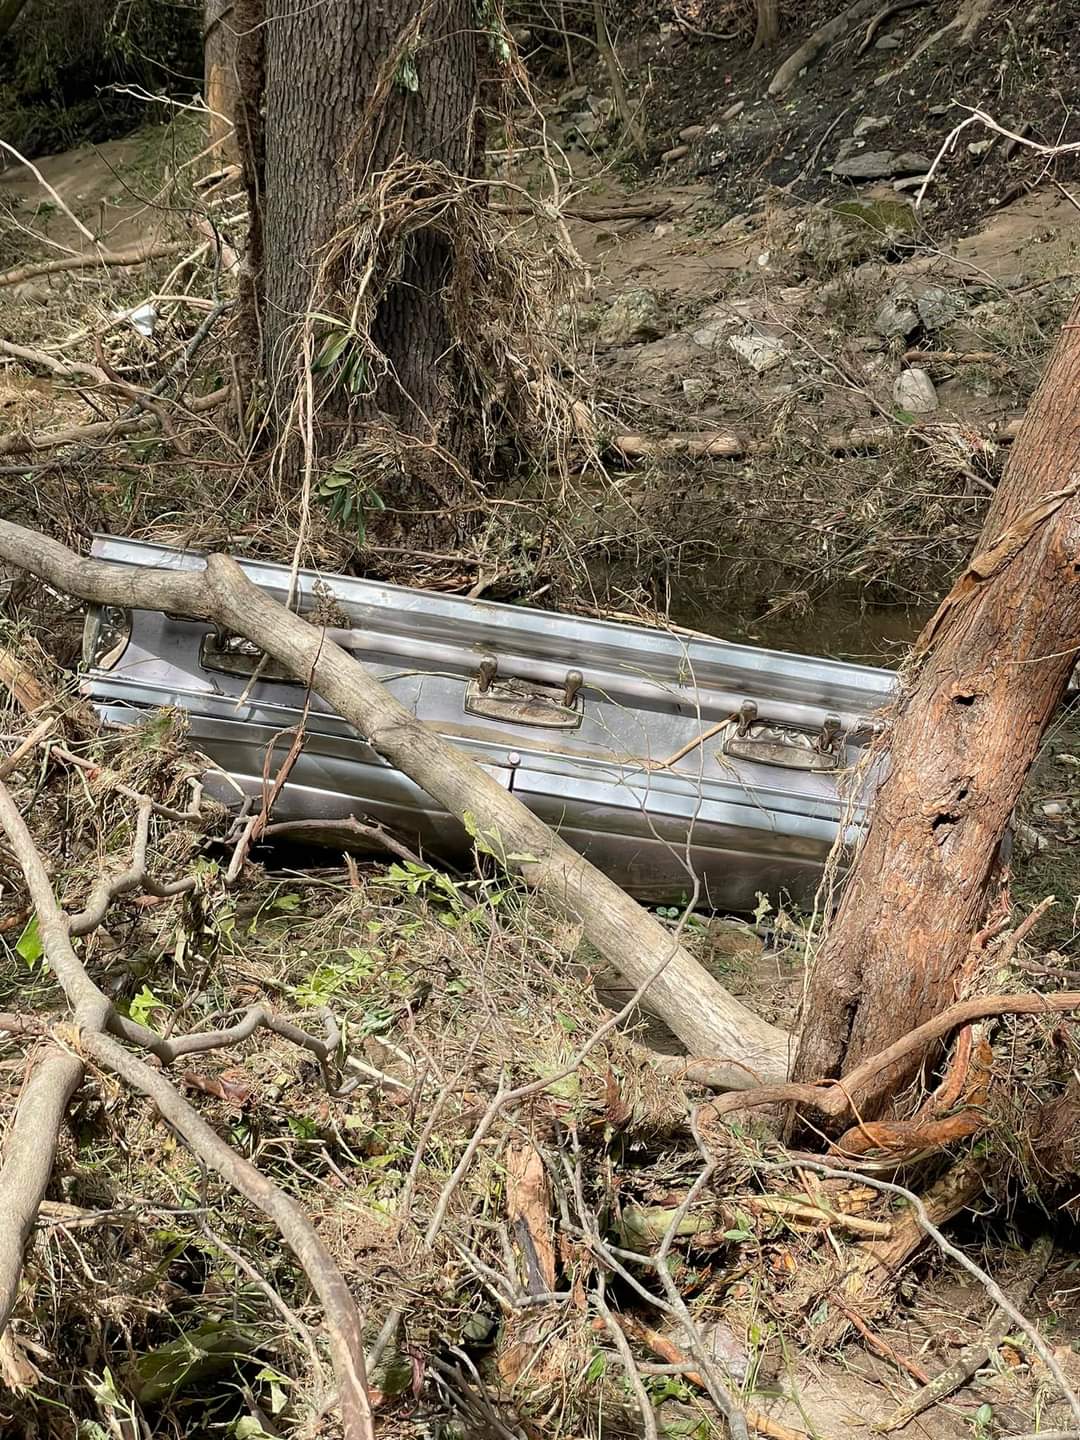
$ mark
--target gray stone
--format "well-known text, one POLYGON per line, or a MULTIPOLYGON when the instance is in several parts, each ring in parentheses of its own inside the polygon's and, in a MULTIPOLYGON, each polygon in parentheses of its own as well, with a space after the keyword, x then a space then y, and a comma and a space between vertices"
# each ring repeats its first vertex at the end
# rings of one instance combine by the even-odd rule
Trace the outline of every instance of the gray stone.
POLYGON ((656 340, 665 334, 666 327, 658 297, 646 288, 635 288, 625 292, 614 300, 599 325, 599 338, 605 345, 618 346, 656 340))
POLYGON ((633 368, 637 373, 674 381, 677 373, 706 359, 704 352, 686 334, 674 334, 642 345, 633 358, 633 368))
POLYGON ((902 175, 926 172, 932 162, 927 158, 908 151, 898 155, 890 151, 868 151, 836 159, 832 167, 833 175, 841 178, 862 179, 884 179, 902 175))
POLYGON ((702 316, 700 325, 691 332, 694 343, 702 348, 712 350, 720 348, 733 331, 739 329, 743 322, 738 315, 727 311, 717 313, 707 313, 702 316))
POLYGON ((834 162, 832 172, 834 176, 856 179, 870 179, 887 178, 897 173, 895 167, 896 155, 890 151, 868 151, 847 156, 834 162))
POLYGON ((916 308, 922 324, 929 330, 935 330, 955 319, 960 314, 964 307, 957 297, 939 285, 928 285, 915 296, 916 308))
POLYGON ((585 137, 595 134, 599 129, 602 122, 591 110, 585 110, 577 113, 570 117, 570 126, 578 135, 585 137))
POLYGON ((698 376, 694 376, 682 379, 682 391, 687 400, 695 404, 700 404, 706 401, 712 388, 708 379, 698 376))
POLYGON ((857 139, 869 133, 886 127, 890 122, 890 117, 878 117, 870 115, 865 115, 858 120, 853 128, 853 138, 857 139))
POLYGON ((879 308, 874 321, 874 328, 888 339, 905 339, 919 326, 919 317, 911 297, 903 293, 898 293, 888 297, 879 308))
POLYGON ((938 408, 939 401, 935 387, 928 373, 924 369, 912 368, 902 372, 895 380, 893 388, 893 399, 898 408, 909 413, 918 414, 930 413, 938 408))
POLYGON ((731 336, 727 343, 729 348, 760 375, 781 365, 786 355, 786 346, 783 340, 775 337, 754 335, 731 336))
POLYGON ((880 51, 888 51, 898 49, 902 43, 899 37, 891 35, 887 35, 879 38, 875 42, 875 48, 880 51))

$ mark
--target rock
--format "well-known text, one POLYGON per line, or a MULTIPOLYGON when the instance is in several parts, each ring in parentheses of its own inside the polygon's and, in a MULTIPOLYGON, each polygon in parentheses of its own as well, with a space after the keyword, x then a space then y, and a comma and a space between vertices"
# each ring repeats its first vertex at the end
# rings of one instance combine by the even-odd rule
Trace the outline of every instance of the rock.
POLYGON ((879 38, 875 42, 875 49, 882 51, 888 51, 898 49, 902 43, 899 37, 891 35, 887 35, 879 38))
POLYGON ((874 319, 874 328, 888 339, 905 339, 919 326, 919 317, 912 299, 907 293, 897 293, 887 298, 880 307, 874 319))
POLYGON ((11 286, 7 293, 11 298, 20 302, 46 304, 52 297, 52 291, 46 282, 29 280, 11 286))
POLYGON ((888 178, 898 173, 895 168, 896 155, 890 151, 868 151, 837 159, 832 166, 832 174, 841 178, 862 179, 888 178))
POLYGON ((924 369, 912 368, 902 372, 897 378, 893 387, 893 400, 899 409, 914 414, 923 414, 935 411, 938 407, 938 396, 929 374, 924 369))
POLYGON ((904 238, 909 238, 914 235, 916 227, 915 213, 910 203, 888 199, 857 199, 838 202, 830 207, 830 214, 837 217, 853 233, 866 232, 885 240, 891 245, 904 238))
POLYGON ((614 347, 655 340, 663 336, 666 329, 659 300, 653 292, 644 288, 635 288, 625 292, 614 300, 600 323, 598 333, 601 342, 614 347))
POLYGON ((682 391, 687 400, 695 404, 702 404, 707 400, 712 387, 706 378, 699 376, 694 376, 682 379, 682 391))
POLYGON ((890 117, 878 117, 867 115, 860 118, 853 128, 853 138, 857 139, 867 134, 885 127, 890 123, 890 117))
POLYGON ((689 152, 690 148, 689 144, 684 143, 676 146, 663 153, 660 158, 661 163, 668 164, 673 163, 685 157, 689 152))
POLYGON ((898 155, 890 151, 867 151, 837 159, 832 166, 833 177, 856 179, 887 179, 892 177, 924 172, 929 169, 931 162, 928 158, 911 152, 905 152, 898 155))
POLYGON ((633 367, 636 372, 674 380, 676 373, 696 365, 706 358, 703 351, 686 334, 675 334, 644 344, 634 356, 633 367))
POLYGON ((784 341, 775 337, 754 335, 730 336, 727 342, 728 348, 741 358, 759 374, 765 373, 781 365, 786 355, 786 346, 784 341))
POLYGON ((585 110, 570 116, 570 130, 580 136, 585 137, 593 135, 600 129, 602 122, 591 110, 585 110))
POLYGON ((737 315, 726 312, 714 315, 702 316, 703 323, 692 332, 692 340, 698 346, 707 350, 714 350, 721 347, 734 330, 740 328, 742 321, 737 315))
POLYGON ((699 124, 686 127, 679 132, 678 136, 678 140, 683 143, 689 144, 694 142, 701 138, 706 132, 706 126, 699 124))
POLYGON ((734 119, 742 112, 745 107, 745 100, 737 100, 723 111, 720 117, 722 121, 727 122, 734 119))
POLYGON ((931 284, 924 287, 915 297, 915 304, 920 320, 927 330, 936 330, 953 320, 963 311, 964 307, 962 303, 957 297, 941 286, 931 284))

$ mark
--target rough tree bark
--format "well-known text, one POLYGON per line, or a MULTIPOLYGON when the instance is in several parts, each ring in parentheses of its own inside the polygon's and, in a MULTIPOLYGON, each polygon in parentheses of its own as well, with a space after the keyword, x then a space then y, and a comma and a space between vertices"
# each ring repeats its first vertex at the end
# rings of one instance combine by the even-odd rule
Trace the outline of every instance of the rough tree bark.
MULTIPOLYGON (((404 35, 410 8, 354 0, 300 7, 288 0, 267 0, 263 222, 264 371, 272 384, 287 379, 295 366, 298 321, 308 309, 319 253, 336 231, 342 211, 368 180, 403 155, 442 165, 456 174, 471 174, 476 159, 479 30, 471 0, 431 0, 415 24, 423 30, 411 39, 404 35)), ((441 293, 448 274, 449 251, 441 237, 422 232, 414 238, 402 272, 378 314, 373 339, 392 364, 395 376, 380 387, 376 405, 405 431, 426 438, 437 429, 456 391, 451 329, 441 293)))
POLYGON ((234 122, 238 93, 237 68, 237 42, 234 0, 204 0, 204 99, 209 112, 208 138, 213 150, 212 162, 215 166, 233 164, 238 158, 234 122))
MULTIPOLYGON (((1061 701, 1080 646, 1080 302, 1064 327, 988 515, 974 558, 916 644, 913 666, 892 725, 889 769, 829 933, 816 959, 805 1008, 795 1079, 840 1076, 948 1006, 1001 877, 998 859, 1003 836, 1050 719, 1061 701)), ((911 1072, 911 1063, 893 1068, 859 1105, 864 1119, 876 1114, 911 1072)))

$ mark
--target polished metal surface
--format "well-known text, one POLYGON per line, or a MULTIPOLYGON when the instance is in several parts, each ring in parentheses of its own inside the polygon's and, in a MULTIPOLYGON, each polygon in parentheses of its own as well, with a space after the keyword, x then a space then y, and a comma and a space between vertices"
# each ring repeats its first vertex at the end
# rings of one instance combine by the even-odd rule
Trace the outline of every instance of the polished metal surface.
MULTIPOLYGON (((330 596, 337 624, 324 633, 356 656, 410 710, 475 759, 572 843, 640 898, 674 901, 700 885, 702 903, 734 909, 753 908, 758 892, 808 900, 841 824, 853 839, 874 782, 864 773, 852 775, 876 712, 889 702, 896 678, 888 671, 749 648, 675 633, 458 598, 352 578, 300 572, 297 609, 326 615, 330 596)), ((261 790, 266 745, 300 720, 306 692, 268 662, 252 684, 258 657, 248 645, 201 622, 136 610, 125 646, 117 615, 88 617, 86 690, 110 723, 130 723, 149 707, 180 706, 188 715, 190 742, 230 777, 210 782, 220 797, 261 790)), ((460 853, 469 847, 463 828, 378 755, 316 696, 310 697, 302 752, 274 808, 277 819, 370 816, 415 836, 437 853, 460 853)), ((92 553, 120 563, 190 569, 202 566, 199 555, 144 543, 98 537, 92 553)), ((289 569, 256 561, 240 561, 247 576, 281 602, 288 593, 289 569)))

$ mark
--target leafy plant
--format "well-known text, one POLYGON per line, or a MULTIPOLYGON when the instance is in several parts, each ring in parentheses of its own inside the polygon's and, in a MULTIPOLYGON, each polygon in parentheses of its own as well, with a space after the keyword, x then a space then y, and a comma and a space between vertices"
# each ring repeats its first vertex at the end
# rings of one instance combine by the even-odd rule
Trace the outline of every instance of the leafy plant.
POLYGON ((363 545, 367 532, 367 512, 385 510, 385 505, 377 490, 359 480, 355 473, 340 463, 319 482, 316 491, 316 496, 327 505, 329 517, 338 524, 355 529, 358 543, 363 545))

